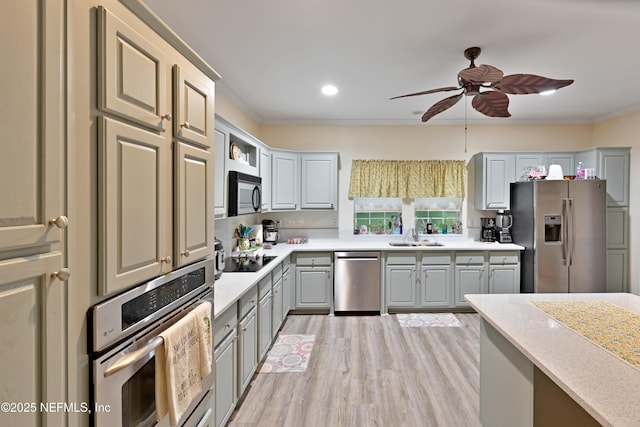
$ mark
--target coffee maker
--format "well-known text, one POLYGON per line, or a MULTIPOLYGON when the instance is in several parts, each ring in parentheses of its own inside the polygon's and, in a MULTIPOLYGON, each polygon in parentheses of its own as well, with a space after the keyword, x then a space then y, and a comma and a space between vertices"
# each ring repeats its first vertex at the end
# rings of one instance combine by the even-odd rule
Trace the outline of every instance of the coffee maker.
POLYGON ((263 231, 263 243, 269 243, 273 245, 277 244, 278 236, 278 232, 276 224, 273 220, 266 219, 262 221, 263 231))
POLYGON ((481 242, 496 242, 496 218, 481 217, 481 224, 482 228, 481 233, 481 242))
POLYGON ((513 223, 513 219, 510 210, 499 210, 496 215, 496 234, 498 242, 503 243, 512 243, 512 239, 510 229, 513 223))

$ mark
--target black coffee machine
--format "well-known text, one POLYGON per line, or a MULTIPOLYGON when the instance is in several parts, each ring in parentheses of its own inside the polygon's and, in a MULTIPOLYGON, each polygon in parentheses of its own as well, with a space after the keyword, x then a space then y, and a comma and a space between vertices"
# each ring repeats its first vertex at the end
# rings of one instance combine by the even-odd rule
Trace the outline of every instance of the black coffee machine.
POLYGON ((276 224, 273 220, 266 219, 262 221, 263 231, 263 243, 269 243, 273 245, 277 244, 278 236, 278 232, 276 224))
POLYGON ((497 227, 496 226, 496 218, 481 217, 481 224, 482 227, 481 232, 481 242, 495 242, 496 240, 497 227))

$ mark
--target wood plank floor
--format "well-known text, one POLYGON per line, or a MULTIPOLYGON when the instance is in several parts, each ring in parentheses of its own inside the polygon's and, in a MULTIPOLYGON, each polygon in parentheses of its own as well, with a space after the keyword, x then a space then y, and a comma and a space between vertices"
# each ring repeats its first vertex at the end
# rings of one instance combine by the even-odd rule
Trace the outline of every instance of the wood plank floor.
POLYGON ((440 328, 401 328, 395 315, 381 316, 358 316, 290 315, 282 329, 283 334, 315 334, 315 343, 307 371, 303 373, 272 373, 256 374, 240 405, 227 425, 237 427, 270 426, 389 426, 393 427, 430 426, 479 426, 479 316, 475 314, 455 314, 464 326, 440 328))

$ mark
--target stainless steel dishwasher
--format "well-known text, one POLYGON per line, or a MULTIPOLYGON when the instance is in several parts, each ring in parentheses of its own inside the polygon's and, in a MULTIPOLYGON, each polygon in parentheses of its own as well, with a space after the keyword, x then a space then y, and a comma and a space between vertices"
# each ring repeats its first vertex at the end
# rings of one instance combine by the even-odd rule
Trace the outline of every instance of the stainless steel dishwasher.
POLYGON ((334 252, 334 311, 338 313, 353 312, 375 312, 380 313, 381 299, 381 252, 334 252))

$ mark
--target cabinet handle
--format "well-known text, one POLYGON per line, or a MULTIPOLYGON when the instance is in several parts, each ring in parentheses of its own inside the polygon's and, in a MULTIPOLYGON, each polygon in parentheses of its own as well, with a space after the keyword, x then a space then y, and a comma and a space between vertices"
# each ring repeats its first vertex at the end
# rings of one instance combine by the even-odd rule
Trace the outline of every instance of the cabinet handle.
POLYGON ((54 225, 58 228, 61 229, 65 229, 68 225, 69 221, 67 216, 62 215, 48 221, 50 225, 54 225))
POLYGON ((190 256, 190 252, 188 249, 186 250, 182 253, 183 256, 188 258, 190 256))
POLYGON ((170 121, 172 120, 172 116, 171 113, 168 113, 161 115, 161 119, 165 120, 170 121))
POLYGON ((51 277, 54 277, 61 281, 65 281, 69 279, 70 275, 70 270, 67 268, 61 268, 59 271, 51 273, 51 277))
POLYGON ((253 299, 251 300, 250 301, 251 304, 255 304, 255 300, 253 299))
POLYGON ((247 327, 244 327, 240 329, 244 332, 248 331, 247 330, 247 327))
POLYGON ((190 124, 187 122, 185 122, 181 124, 181 128, 182 127, 186 129, 190 129, 190 124))
POLYGON ((171 260, 171 256, 165 256, 167 257, 160 259, 161 263, 171 264, 172 258, 171 260))
POLYGON ((331 203, 331 209, 334 209, 334 203, 331 203))

